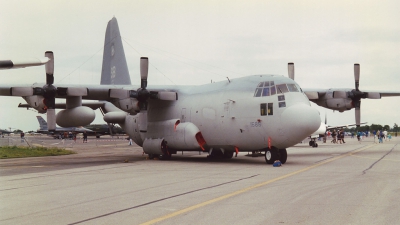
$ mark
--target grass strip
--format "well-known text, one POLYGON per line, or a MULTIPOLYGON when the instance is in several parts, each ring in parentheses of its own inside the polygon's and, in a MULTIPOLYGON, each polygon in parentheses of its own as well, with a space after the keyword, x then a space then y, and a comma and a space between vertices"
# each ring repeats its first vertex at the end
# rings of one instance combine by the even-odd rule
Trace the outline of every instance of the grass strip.
POLYGON ((58 148, 36 147, 30 148, 26 147, 10 146, 1 146, 0 149, 0 159, 16 158, 31 157, 52 156, 64 155, 75 154, 75 152, 73 151, 58 148))

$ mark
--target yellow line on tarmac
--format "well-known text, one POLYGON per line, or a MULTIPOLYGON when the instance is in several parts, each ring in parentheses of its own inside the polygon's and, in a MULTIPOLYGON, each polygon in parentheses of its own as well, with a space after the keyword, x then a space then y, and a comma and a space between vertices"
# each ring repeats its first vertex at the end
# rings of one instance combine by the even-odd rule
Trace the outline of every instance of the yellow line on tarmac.
POLYGON ((282 176, 273 179, 239 190, 235 192, 218 197, 180 210, 149 221, 141 224, 142 225, 149 225, 157 223, 162 221, 179 215, 202 207, 222 200, 241 194, 252 190, 269 184, 295 175, 309 170, 328 163, 353 154, 367 149, 375 145, 369 145, 362 148, 330 159, 326 160, 314 165, 304 168, 282 176))

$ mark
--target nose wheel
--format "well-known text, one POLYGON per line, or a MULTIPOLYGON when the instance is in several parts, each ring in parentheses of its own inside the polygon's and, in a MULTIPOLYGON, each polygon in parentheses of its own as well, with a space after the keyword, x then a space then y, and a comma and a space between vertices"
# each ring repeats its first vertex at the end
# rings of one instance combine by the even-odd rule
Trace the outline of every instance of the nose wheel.
POLYGON ((265 160, 267 164, 272 164, 277 160, 279 160, 283 165, 287 160, 287 153, 286 149, 278 149, 274 147, 270 148, 266 148, 265 151, 265 160))

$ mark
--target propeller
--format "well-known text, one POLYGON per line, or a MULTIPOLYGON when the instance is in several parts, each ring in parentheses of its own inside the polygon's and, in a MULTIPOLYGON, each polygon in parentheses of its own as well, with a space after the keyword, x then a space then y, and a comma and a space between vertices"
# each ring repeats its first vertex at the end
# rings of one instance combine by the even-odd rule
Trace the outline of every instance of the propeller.
POLYGON ((350 91, 334 91, 333 94, 333 98, 348 98, 352 100, 352 105, 354 106, 355 110, 355 114, 356 126, 359 127, 360 125, 360 121, 361 113, 360 109, 361 105, 361 98, 366 99, 364 98, 373 99, 380 99, 382 95, 378 92, 364 92, 360 91, 359 87, 360 77, 360 66, 357 62, 355 65, 354 63, 354 71, 355 89, 354 89, 350 91))
POLYGON ((55 131, 56 127, 55 105, 55 97, 57 92, 57 88, 53 85, 54 81, 54 55, 52 51, 46 51, 44 55, 50 59, 45 65, 46 77, 46 84, 42 87, 43 92, 44 102, 47 108, 47 116, 48 130, 51 131, 55 131))
POLYGON ((136 98, 138 101, 140 110, 142 111, 146 111, 148 106, 148 100, 151 99, 167 100, 172 101, 177 100, 177 94, 176 92, 168 91, 149 91, 146 89, 147 87, 148 69, 149 61, 147 57, 141 57, 140 60, 140 67, 141 83, 141 87, 137 90, 131 90, 129 94, 131 98, 136 98))

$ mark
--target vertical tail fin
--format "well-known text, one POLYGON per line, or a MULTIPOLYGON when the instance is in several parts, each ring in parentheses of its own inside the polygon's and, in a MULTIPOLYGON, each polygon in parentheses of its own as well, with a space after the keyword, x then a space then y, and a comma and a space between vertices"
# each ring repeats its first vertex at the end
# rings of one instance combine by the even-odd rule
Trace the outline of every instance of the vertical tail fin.
POLYGON ((108 23, 106 31, 104 46, 103 59, 101 79, 100 85, 114 84, 119 85, 130 85, 131 83, 130 77, 125 56, 121 38, 117 21, 114 16, 108 23))
POLYGON ((47 123, 41 116, 37 116, 37 119, 39 123, 40 129, 41 130, 46 130, 47 132, 48 128, 47 123))

